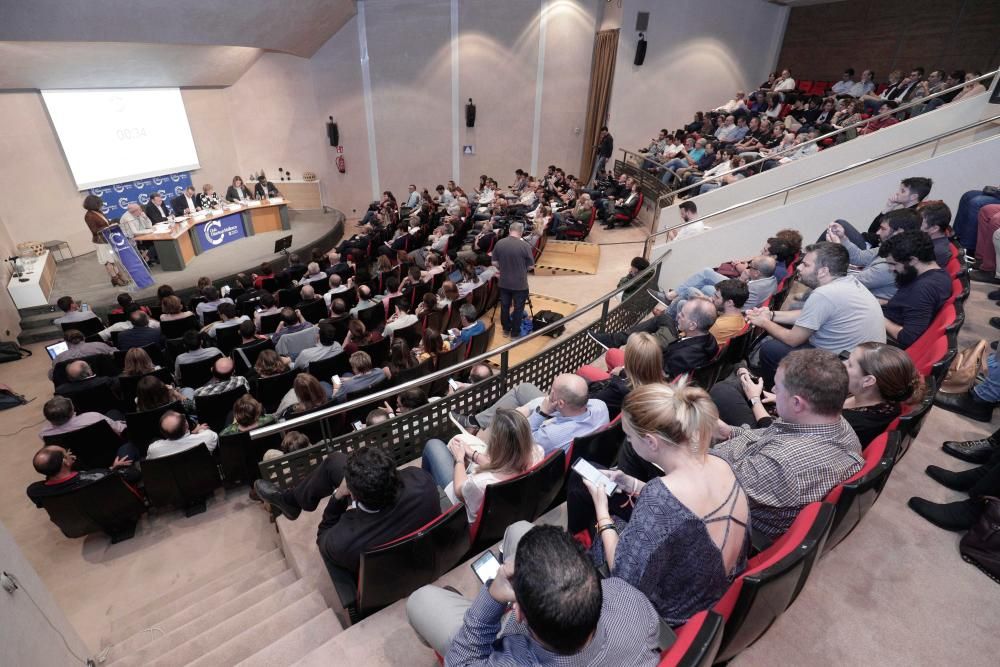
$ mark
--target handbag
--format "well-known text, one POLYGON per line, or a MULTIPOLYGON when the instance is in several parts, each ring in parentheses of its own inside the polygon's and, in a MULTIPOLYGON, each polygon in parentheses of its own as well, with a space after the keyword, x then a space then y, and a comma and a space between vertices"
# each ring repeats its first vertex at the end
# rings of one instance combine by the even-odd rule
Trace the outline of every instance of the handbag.
POLYGON ((976 345, 961 350, 952 362, 939 390, 945 393, 963 394, 968 392, 972 387, 979 372, 987 372, 987 356, 988 344, 985 339, 981 339, 976 345))
POLYGON ((16 342, 10 341, 0 341, 0 363, 15 361, 32 355, 31 351, 19 346, 16 342))
POLYGON ((963 559, 977 567, 993 580, 1000 583, 1000 498, 985 496, 980 499, 986 503, 986 507, 980 516, 979 520, 962 538, 960 542, 960 552, 963 559))

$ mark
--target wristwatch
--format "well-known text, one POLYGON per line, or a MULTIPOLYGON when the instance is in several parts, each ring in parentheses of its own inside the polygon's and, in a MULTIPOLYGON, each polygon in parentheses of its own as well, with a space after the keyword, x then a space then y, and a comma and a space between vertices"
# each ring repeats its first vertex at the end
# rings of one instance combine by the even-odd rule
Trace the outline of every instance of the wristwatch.
POLYGON ((546 413, 542 411, 540 406, 536 406, 536 412, 540 415, 542 416, 546 419, 550 419, 553 415, 546 413))
POLYGON ((750 404, 751 406, 755 406, 761 404, 761 400, 760 397, 754 397, 750 399, 750 404))

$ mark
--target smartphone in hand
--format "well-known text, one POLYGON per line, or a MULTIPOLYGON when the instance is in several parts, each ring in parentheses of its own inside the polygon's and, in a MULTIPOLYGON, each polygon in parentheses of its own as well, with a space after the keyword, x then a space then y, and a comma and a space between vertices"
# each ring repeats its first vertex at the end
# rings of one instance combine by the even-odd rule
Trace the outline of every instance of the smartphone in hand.
POLYGON ((614 494, 618 487, 616 483, 587 461, 581 458, 573 464, 572 469, 582 476, 585 479, 602 488, 609 497, 614 494))

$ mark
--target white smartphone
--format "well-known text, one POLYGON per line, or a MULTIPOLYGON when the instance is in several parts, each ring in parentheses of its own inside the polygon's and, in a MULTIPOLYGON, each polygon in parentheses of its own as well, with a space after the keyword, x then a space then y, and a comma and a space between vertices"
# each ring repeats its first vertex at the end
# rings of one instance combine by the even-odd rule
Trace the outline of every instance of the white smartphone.
POLYGON ((496 577, 499 571, 501 565, 499 561, 492 551, 488 550, 471 564, 473 570, 483 584, 496 577))
POLYGON ((362 421, 358 420, 353 422, 352 427, 357 431, 363 430, 365 428, 365 424, 362 421))
POLYGON ((459 387, 457 381, 453 378, 449 378, 448 383, 449 386, 452 391, 457 391, 459 387))
POLYGON ((572 465, 572 469, 589 481, 604 489, 605 493, 610 497, 618 488, 616 483, 606 476, 603 472, 599 470, 587 461, 581 458, 572 465))
POLYGON ((331 384, 340 384, 340 379, 339 375, 335 375, 331 376, 331 384))

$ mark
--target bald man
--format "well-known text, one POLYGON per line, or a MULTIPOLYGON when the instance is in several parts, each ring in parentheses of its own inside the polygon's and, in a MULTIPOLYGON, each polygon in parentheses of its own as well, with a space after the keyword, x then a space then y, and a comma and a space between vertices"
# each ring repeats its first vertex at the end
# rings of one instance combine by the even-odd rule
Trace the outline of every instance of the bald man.
MULTIPOLYGON (((119 223, 125 234, 130 238, 151 232, 154 225, 140 205, 135 202, 130 202, 127 207, 127 211, 121 216, 119 223)), ((140 252, 147 261, 152 264, 158 263, 158 257, 153 243, 149 241, 136 241, 136 245, 140 252)))
POLYGON ((214 362, 212 369, 212 377, 209 382, 194 391, 194 397, 200 396, 217 395, 241 387, 249 392, 249 384, 244 376, 234 374, 235 369, 233 359, 229 357, 221 357, 214 362))
POLYGON ((506 394, 493 406, 471 417, 455 413, 451 415, 470 431, 488 429, 498 408, 516 409, 528 418, 534 442, 542 446, 546 455, 558 449, 566 450, 574 438, 588 434, 609 422, 608 409, 602 400, 588 398, 588 385, 585 379, 576 374, 563 374, 556 377, 547 395, 532 384, 522 383, 506 394))
POLYGON ((147 460, 168 456, 188 450, 204 444, 210 452, 214 451, 218 444, 218 435, 210 429, 207 424, 200 424, 193 429, 189 431, 186 417, 175 411, 168 411, 160 419, 160 430, 163 438, 155 441, 149 446, 147 453, 147 460))
POLYGON ((99 469, 84 471, 73 471, 76 458, 71 451, 57 445, 47 445, 39 450, 33 457, 33 465, 36 471, 45 476, 45 481, 37 481, 28 486, 27 495, 37 507, 42 508, 44 498, 62 494, 97 481, 118 470, 127 481, 134 482, 140 477, 138 471, 133 467, 130 459, 123 457, 116 457, 110 469, 99 469))
MULTIPOLYGON (((70 363, 66 368, 66 374, 68 381, 61 384, 55 389, 54 394, 71 398, 75 395, 101 390, 108 387, 114 396, 119 397, 120 392, 117 378, 98 376, 94 372, 87 361, 77 360, 70 363)), ((123 419, 123 416, 117 408, 105 411, 106 416, 115 419, 123 419)))

